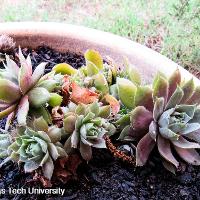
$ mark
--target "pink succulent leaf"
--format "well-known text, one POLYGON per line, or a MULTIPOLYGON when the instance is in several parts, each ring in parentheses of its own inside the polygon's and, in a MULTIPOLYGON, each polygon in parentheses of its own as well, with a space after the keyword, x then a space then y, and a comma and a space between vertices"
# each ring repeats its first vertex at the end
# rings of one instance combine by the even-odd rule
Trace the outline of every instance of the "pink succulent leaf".
POLYGON ((180 136, 178 140, 174 141, 170 141, 172 142, 174 146, 185 149, 189 149, 200 148, 200 144, 194 142, 190 142, 181 136, 180 136))
POLYGON ((161 136, 167 139, 169 139, 173 141, 175 140, 175 141, 179 139, 179 135, 172 131, 168 128, 159 128, 159 132, 161 136))
POLYGON ((190 98, 188 99, 186 103, 188 104, 192 104, 190 105, 195 104, 200 104, 200 86, 197 86, 194 91, 194 92, 190 98))
POLYGON ((0 119, 2 119, 7 116, 11 113, 16 109, 17 104, 16 104, 9 106, 9 107, 2 111, 0 111, 0 119))
POLYGON ((180 103, 182 98, 183 98, 184 94, 183 90, 178 86, 172 95, 169 99, 166 106, 166 110, 174 107, 180 103))
POLYGON ((172 164, 171 163, 166 161, 166 160, 163 159, 162 163, 165 168, 169 171, 175 175, 176 173, 176 167, 172 164))
POLYGON ((8 55, 6 55, 6 65, 7 63, 6 68, 10 71, 8 72, 12 72, 15 78, 16 77, 17 78, 19 72, 19 68, 17 64, 12 60, 10 59, 8 55))
POLYGON ((192 79, 188 81, 182 86, 182 89, 184 93, 184 95, 181 101, 182 104, 186 102, 190 99, 194 91, 195 87, 193 79, 192 79))
POLYGON ((156 98, 163 97, 165 100, 165 104, 167 101, 168 95, 169 85, 168 80, 165 78, 161 76, 158 76, 158 77, 153 87, 153 95, 154 101, 156 98))
POLYGON ((8 130, 10 126, 10 125, 14 119, 15 115, 15 111, 14 111, 10 113, 7 118, 5 127, 5 131, 9 131, 8 130))
POLYGON ((166 160, 171 163, 177 168, 178 168, 179 164, 178 162, 173 155, 172 152, 170 145, 170 144, 169 140, 168 140, 164 138, 159 135, 157 140, 158 150, 161 156, 166 160))
POLYGON ((158 129, 157 124, 153 121, 152 121, 149 127, 149 133, 153 140, 156 141, 158 133, 158 129))
POLYGON ((9 80, 5 79, 0 79, 0 101, 6 103, 10 104, 15 102, 21 97, 21 93, 19 87, 14 83, 9 80))
POLYGON ((47 161, 43 164, 42 168, 44 176, 50 180, 53 174, 54 169, 54 165, 53 161, 49 155, 47 161))
POLYGON ((181 77, 180 70, 177 68, 176 72, 175 70, 174 72, 169 79, 169 88, 168 101, 170 98, 177 88, 177 86, 179 86, 181 82, 181 77))
POLYGON ((71 147, 76 148, 78 147, 79 139, 80 141, 79 134, 75 131, 74 131, 71 137, 71 147))
POLYGON ((44 74, 45 68, 47 64, 48 63, 40 63, 36 68, 33 73, 32 76, 32 83, 33 85, 31 86, 35 86, 43 75, 44 74))
POLYGON ((180 148, 175 146, 175 149, 178 154, 184 161, 193 165, 200 165, 200 157, 197 151, 193 149, 186 149, 180 148))
POLYGON ((130 119, 131 121, 131 125, 134 131, 148 131, 149 126, 151 122, 153 119, 152 113, 146 109, 146 108, 142 106, 139 106, 135 108, 131 113, 130 119))
POLYGON ((163 127, 168 127, 169 123, 169 121, 170 117, 175 110, 175 108, 172 108, 168 110, 163 113, 158 121, 159 126, 165 128, 163 127))
POLYGON ((136 164, 137 166, 141 166, 145 165, 148 159, 150 154, 155 146, 156 143, 155 142, 151 137, 148 132, 139 142, 136 149, 136 164))
POLYGON ((186 135, 184 136, 188 138, 189 138, 189 139, 197 142, 200 143, 200 130, 193 132, 186 135))
POLYGON ((154 121, 157 121, 163 112, 164 108, 164 101, 165 101, 163 97, 159 98, 158 97, 155 101, 153 112, 153 115, 154 121))
POLYGON ((31 81, 32 73, 32 67, 29 62, 30 62, 28 58, 28 63, 27 61, 23 55, 20 48, 19 49, 19 58, 21 66, 19 72, 18 76, 18 80, 21 91, 24 94, 22 95, 26 94, 26 93, 30 88, 32 84, 32 79, 31 81))
POLYGON ((88 161, 91 160, 92 156, 92 147, 85 144, 81 142, 80 143, 80 150, 81 156, 82 156, 84 160, 88 161))
POLYGON ((18 106, 17 116, 17 120, 19 124, 20 125, 24 126, 26 125, 26 121, 29 109, 29 104, 28 97, 27 95, 23 97, 20 102, 18 106))
POLYGON ((190 120, 190 123, 200 123, 200 108, 197 108, 195 111, 193 118, 190 120))
POLYGON ((2 110, 7 108, 11 105, 10 104, 4 103, 0 103, 0 110, 2 110))

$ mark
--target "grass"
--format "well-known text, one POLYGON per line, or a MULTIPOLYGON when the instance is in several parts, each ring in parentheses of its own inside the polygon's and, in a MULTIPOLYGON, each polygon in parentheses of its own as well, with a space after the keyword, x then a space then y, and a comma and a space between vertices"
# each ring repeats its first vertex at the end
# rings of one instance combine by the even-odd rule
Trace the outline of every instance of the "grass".
POLYGON ((138 1, 132 0, 89 0, 91 1, 81 0, 77 1, 73 0, 30 0, 0 0, 2 1, 0 9, 0 21, 54 21, 77 24, 86 26, 114 33, 128 38, 137 41, 150 47, 185 67, 191 67, 200 70, 200 0, 142 0, 138 1))

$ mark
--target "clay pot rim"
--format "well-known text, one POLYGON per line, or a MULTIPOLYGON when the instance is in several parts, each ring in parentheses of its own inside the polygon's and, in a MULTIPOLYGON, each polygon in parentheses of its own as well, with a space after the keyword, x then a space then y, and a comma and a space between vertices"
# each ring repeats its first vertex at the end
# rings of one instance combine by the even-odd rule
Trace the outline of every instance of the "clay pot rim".
POLYGON ((104 57, 108 55, 118 64, 121 65, 123 62, 123 57, 127 57, 132 65, 134 65, 141 72, 143 77, 146 82, 152 81, 153 77, 158 70, 169 76, 173 71, 179 68, 184 79, 187 80, 193 78, 196 85, 200 85, 200 80, 195 77, 189 72, 171 60, 164 56, 138 43, 122 37, 110 33, 75 25, 61 23, 49 22, 9 22, 7 23, 0 23, 0 34, 7 34, 14 38, 17 45, 24 47, 28 47, 35 48, 39 46, 46 45, 58 51, 63 52, 70 51, 70 52, 82 54, 89 48, 95 49, 99 51, 104 57))

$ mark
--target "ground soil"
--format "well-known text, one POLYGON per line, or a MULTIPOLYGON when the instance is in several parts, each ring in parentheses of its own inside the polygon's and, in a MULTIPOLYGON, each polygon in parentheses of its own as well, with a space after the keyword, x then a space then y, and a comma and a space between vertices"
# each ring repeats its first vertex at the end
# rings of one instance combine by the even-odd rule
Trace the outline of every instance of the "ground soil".
MULTIPOLYGON (((113 157, 108 150, 94 150, 94 155, 92 161, 87 165, 83 163, 78 170, 78 179, 65 184, 61 184, 54 187, 66 188, 64 196, 36 195, 8 195, 8 188, 26 188, 33 187, 37 188, 42 187, 40 183, 33 181, 32 174, 24 174, 22 170, 17 165, 10 162, 3 166, 0 170, 0 189, 6 189, 6 194, 1 194, 0 199, 35 199, 47 199, 51 200, 55 199, 62 200, 70 200, 74 199, 81 200, 132 200, 155 200, 181 199, 190 200, 200 200, 200 173, 199 168, 191 166, 186 166, 184 171, 174 175, 164 169, 155 151, 146 167, 138 168, 136 169, 133 165, 125 163, 113 157)), ((30 53, 34 67, 43 60, 49 63, 46 72, 47 72, 57 63, 66 62, 77 68, 84 64, 84 60, 82 56, 69 53, 61 54, 46 47, 42 47, 34 51, 27 49, 23 49, 24 54, 26 55, 30 53)), ((0 120, 0 127, 4 128, 5 120, 0 120)), ((16 55, 12 56, 16 59, 16 55)))

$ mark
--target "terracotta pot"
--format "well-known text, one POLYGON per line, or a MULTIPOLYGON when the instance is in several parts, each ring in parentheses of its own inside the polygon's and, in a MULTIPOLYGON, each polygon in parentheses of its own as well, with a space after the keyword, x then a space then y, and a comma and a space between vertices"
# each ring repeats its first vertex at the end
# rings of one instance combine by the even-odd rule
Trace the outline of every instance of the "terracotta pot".
POLYGON ((42 45, 46 45, 55 49, 59 51, 64 52, 68 51, 83 54, 88 48, 92 48, 98 50, 104 57, 107 55, 114 59, 118 64, 123 64, 123 57, 127 57, 132 65, 135 65, 143 75, 143 77, 146 82, 150 82, 157 71, 161 70, 164 74, 169 75, 178 67, 181 71, 182 74, 185 79, 189 79, 193 77, 196 84, 200 84, 200 81, 187 71, 169 59, 162 55, 144 46, 132 41, 113 34, 92 29, 79 26, 72 25, 60 23, 42 22, 16 22, 12 23, 0 23, 0 34, 7 34, 14 38, 17 44, 23 47, 28 47, 35 48, 42 45))

